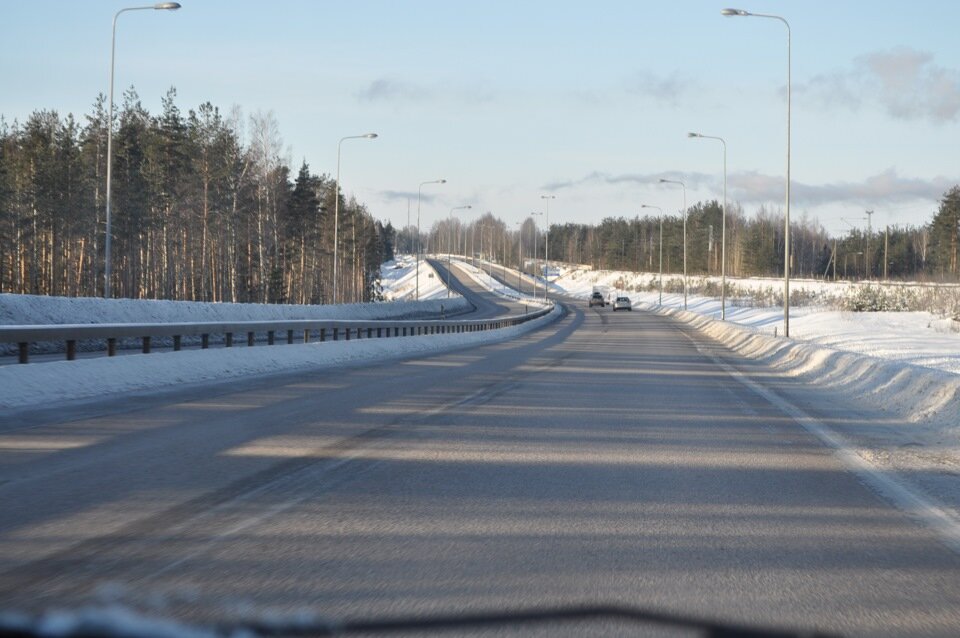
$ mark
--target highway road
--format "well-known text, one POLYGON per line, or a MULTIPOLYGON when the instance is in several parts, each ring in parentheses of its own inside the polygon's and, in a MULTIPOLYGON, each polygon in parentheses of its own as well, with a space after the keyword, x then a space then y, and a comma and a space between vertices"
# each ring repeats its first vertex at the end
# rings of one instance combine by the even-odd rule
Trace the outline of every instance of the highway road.
MULTIPOLYGON (((960 558, 935 532, 880 497, 771 395, 800 407, 824 423, 873 423, 882 416, 853 411, 842 396, 818 394, 661 316, 642 312, 616 313, 571 302, 563 319, 513 341, 421 358, 196 388, 136 400, 120 397, 75 411, 52 408, 0 420, 0 608, 32 610, 113 602, 155 615, 201 623, 310 611, 337 620, 608 603, 750 625, 811 628, 851 635, 956 635, 960 630, 960 558)), ((543 635, 621 634, 624 625, 602 622, 543 627, 543 635)), ((516 628, 527 636, 537 627, 516 628)))

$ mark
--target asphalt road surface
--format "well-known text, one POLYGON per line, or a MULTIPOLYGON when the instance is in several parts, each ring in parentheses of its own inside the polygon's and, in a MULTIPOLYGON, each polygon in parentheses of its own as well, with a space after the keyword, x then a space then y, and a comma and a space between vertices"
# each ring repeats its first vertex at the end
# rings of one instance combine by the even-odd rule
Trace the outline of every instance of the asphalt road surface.
MULTIPOLYGON (((960 558, 929 529, 890 504, 847 470, 837 456, 781 409, 732 375, 731 369, 829 424, 880 418, 849 410, 842 397, 817 394, 658 315, 587 308, 581 301, 557 322, 514 341, 417 359, 184 390, 136 400, 121 397, 76 411, 52 409, 0 419, 0 608, 32 611, 110 602, 162 616, 202 623, 309 611, 339 620, 592 604, 626 605, 687 616, 764 626, 813 628, 853 635, 956 635, 960 630, 960 558)), ((546 634, 622 634, 623 624, 551 625, 546 634)))

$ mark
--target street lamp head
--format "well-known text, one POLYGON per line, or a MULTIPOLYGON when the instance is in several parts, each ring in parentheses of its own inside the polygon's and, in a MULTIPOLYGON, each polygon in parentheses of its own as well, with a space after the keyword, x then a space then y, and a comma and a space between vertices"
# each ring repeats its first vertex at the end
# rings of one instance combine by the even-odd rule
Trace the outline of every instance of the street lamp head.
POLYGON ((435 183, 444 184, 448 181, 444 179, 440 179, 435 183))
POLYGON ((664 178, 660 178, 659 181, 661 183, 669 183, 673 180, 669 180, 664 178))
POLYGON ((153 6, 153 9, 158 10, 176 10, 181 8, 180 3, 174 2, 164 2, 162 3, 158 3, 153 6))
POLYGON ((702 137, 702 135, 698 133, 692 132, 688 132, 688 134, 687 134, 689 138, 695 138, 702 137))
POLYGON ((735 16, 748 16, 752 14, 744 10, 738 9, 727 8, 722 10, 721 13, 724 16, 730 17, 735 16))
POLYGON ((362 136, 365 138, 370 139, 374 139, 378 138, 378 134, 376 133, 369 133, 362 136))

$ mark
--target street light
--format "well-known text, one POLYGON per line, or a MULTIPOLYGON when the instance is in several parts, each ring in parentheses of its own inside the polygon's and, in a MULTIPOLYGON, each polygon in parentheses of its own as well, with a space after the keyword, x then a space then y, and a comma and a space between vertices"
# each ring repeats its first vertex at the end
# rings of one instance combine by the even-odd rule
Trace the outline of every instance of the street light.
POLYGON ((515 224, 519 226, 518 235, 518 292, 522 297, 522 270, 523 266, 522 255, 522 234, 523 222, 515 222, 515 224))
POLYGON ((744 10, 727 8, 720 11, 723 16, 734 16, 757 17, 778 20, 786 26, 787 32, 787 127, 786 138, 786 188, 785 192, 786 208, 785 218, 784 279, 784 336, 789 338, 789 316, 790 296, 789 292, 790 272, 790 240, 791 164, 791 31, 789 23, 783 17, 775 15, 751 13, 744 10))
POLYGON ((465 210, 472 209, 472 205, 466 205, 462 206, 454 207, 450 209, 449 218, 449 231, 448 254, 447 276, 447 280, 446 284, 447 288, 447 297, 450 298, 450 280, 451 258, 451 249, 453 241, 453 233, 452 216, 455 210, 465 210))
POLYGON ((726 264, 725 251, 725 239, 726 235, 725 230, 727 203, 727 149, 725 140, 721 137, 701 134, 693 132, 689 132, 687 137, 694 138, 699 138, 716 140, 720 141, 723 147, 723 180, 724 184, 723 189, 722 232, 721 265, 721 320, 725 320, 725 268, 726 264))
MULTIPOLYGON (((537 259, 538 255, 537 248, 538 232, 535 220, 534 221, 534 235, 535 241, 533 257, 534 270, 533 277, 533 298, 536 299, 537 275, 537 259)), ((531 216, 541 216, 545 213, 539 212, 531 212, 531 216)))
POLYGON ((164 2, 148 6, 130 7, 121 9, 114 14, 112 25, 109 99, 108 114, 108 136, 106 177, 105 212, 105 241, 104 298, 111 298, 111 218, 112 154, 112 141, 115 52, 115 40, 117 19, 121 13, 129 11, 146 10, 176 10, 182 7, 178 2, 164 2))
POLYGON ((437 179, 439 180, 426 181, 419 184, 418 191, 417 224, 417 244, 415 281, 416 295, 416 300, 419 301, 419 267, 421 247, 420 220, 422 186, 430 184, 446 184, 446 179, 437 179))
POLYGON ((687 310, 688 285, 687 282, 687 210, 685 186, 684 182, 677 180, 671 180, 662 178, 658 181, 661 183, 669 183, 682 185, 683 193, 683 277, 684 299, 684 310, 687 310))
POLYGON ((547 302, 547 297, 549 282, 550 265, 549 258, 549 234, 550 230, 549 213, 549 203, 551 199, 556 199, 556 195, 541 195, 541 199, 545 200, 545 209, 546 217, 545 222, 547 227, 546 236, 545 263, 546 261, 545 278, 545 294, 544 298, 547 302))
POLYGON ((662 284, 663 270, 662 266, 663 262, 663 212, 661 207, 645 204, 641 204, 641 208, 649 208, 659 210, 659 296, 658 305, 662 306, 662 284))
POLYGON ((334 244, 333 267, 333 304, 338 303, 338 221, 339 203, 341 163, 341 146, 343 141, 353 139, 375 139, 379 136, 375 133, 368 133, 361 135, 347 136, 340 139, 338 143, 337 152, 337 175, 335 187, 335 227, 334 244))

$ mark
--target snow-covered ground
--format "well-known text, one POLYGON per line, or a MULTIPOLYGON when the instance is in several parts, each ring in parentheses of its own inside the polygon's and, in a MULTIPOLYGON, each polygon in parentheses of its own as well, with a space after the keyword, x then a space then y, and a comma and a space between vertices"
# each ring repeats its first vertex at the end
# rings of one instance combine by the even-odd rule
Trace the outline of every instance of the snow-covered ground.
MULTIPOLYGON (((415 256, 410 255, 398 255, 395 260, 386 263, 381 266, 381 284, 383 288, 383 298, 388 301, 410 301, 416 299, 418 280, 415 256)), ((424 300, 447 299, 447 287, 436 272, 424 258, 419 261, 419 299, 424 300)))
MULTIPOLYGON (((430 354, 510 339, 554 320, 560 312, 510 328, 487 332, 256 347, 134 354, 119 357, 0 366, 0 408, 12 408, 124 393, 151 391, 183 384, 194 384, 250 376, 305 370, 329 369, 348 364, 430 354)), ((270 320, 277 319, 410 319, 438 315, 442 304, 448 313, 470 307, 462 296, 446 297, 446 287, 426 287, 433 300, 334 306, 305 306, 250 304, 220 304, 134 300, 78 299, 0 294, 0 324, 165 322, 270 320)), ((395 287, 404 287, 413 271, 411 263, 394 270, 392 262, 383 268, 399 274, 393 278, 385 277, 385 295, 401 299, 409 296, 395 293, 395 287)), ((439 278, 427 264, 420 276, 436 283, 439 278)), ((421 284, 421 297, 426 293, 421 284)))
MULTIPOLYGON (((960 333, 956 333, 956 321, 926 312, 855 312, 836 310, 833 305, 817 304, 816 299, 833 301, 850 293, 856 284, 807 280, 791 280, 791 291, 809 300, 809 305, 791 307, 790 339, 840 351, 856 353, 960 374, 960 333)), ((565 268, 561 277, 551 283, 552 292, 587 299, 596 285, 622 292, 634 301, 658 308, 659 296, 658 291, 648 291, 650 283, 656 281, 656 273, 636 273, 565 268)), ((783 335, 783 307, 751 307, 746 299, 728 299, 726 320, 761 334, 783 335)), ((718 320, 722 314, 719 298, 688 295, 687 311, 718 320)), ((782 290, 782 280, 757 278, 741 279, 728 278, 728 283, 742 290, 755 290, 767 297, 767 290, 782 290)), ((662 308, 683 309, 683 294, 664 292, 662 308)), ((682 278, 664 276, 664 289, 682 289, 682 278)))
POLYGON ((0 408, 45 404, 60 401, 153 390, 174 386, 293 371, 330 369, 362 362, 431 354, 510 339, 541 326, 557 317, 558 310, 553 314, 507 329, 460 334, 419 336, 257 347, 251 348, 242 347, 127 355, 122 357, 87 359, 0 367, 0 408))
MULTIPOLYGON (((446 299, 446 288, 440 283, 441 294, 436 292, 436 284, 430 289, 430 298, 426 298, 421 285, 421 302, 409 301, 404 294, 398 294, 395 287, 405 287, 405 278, 392 278, 384 277, 384 297, 400 300, 392 303, 370 303, 327 305, 262 304, 250 303, 217 303, 147 300, 56 297, 31 295, 0 294, 0 325, 56 324, 67 323, 151 323, 178 322, 257 321, 300 319, 326 320, 345 319, 369 320, 374 319, 411 319, 439 317, 442 304, 448 313, 470 308, 469 304, 459 295, 446 299)), ((421 277, 432 282, 438 282, 438 276, 424 261, 421 265, 421 277)), ((382 269, 390 273, 413 273, 413 265, 394 271, 392 262, 382 269)))

